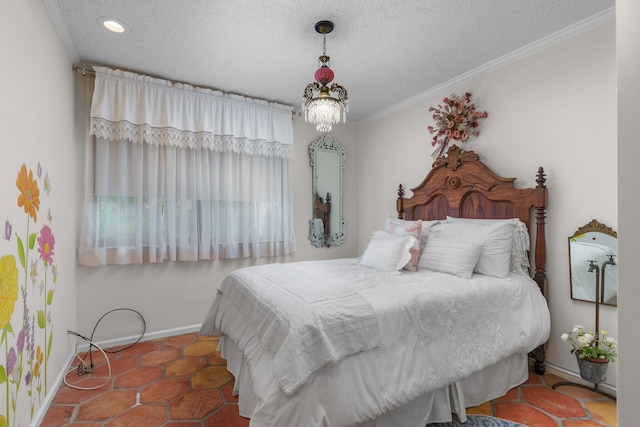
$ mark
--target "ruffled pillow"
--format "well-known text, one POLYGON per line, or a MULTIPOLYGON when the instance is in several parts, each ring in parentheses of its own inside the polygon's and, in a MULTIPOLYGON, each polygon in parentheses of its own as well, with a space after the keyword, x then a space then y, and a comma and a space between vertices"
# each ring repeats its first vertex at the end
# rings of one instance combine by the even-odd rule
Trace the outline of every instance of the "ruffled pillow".
POLYGON ((411 257, 410 250, 418 240, 411 236, 396 236, 382 230, 378 230, 373 233, 368 245, 359 263, 364 266, 376 269, 382 271, 396 271, 400 270, 410 261, 411 257))
POLYGON ((421 250, 422 231, 423 229, 422 220, 408 221, 394 218, 386 216, 384 230, 391 234, 399 237, 410 236, 416 239, 414 244, 409 251, 411 256, 410 260, 404 265, 403 269, 407 270, 416 271, 418 268, 421 250))

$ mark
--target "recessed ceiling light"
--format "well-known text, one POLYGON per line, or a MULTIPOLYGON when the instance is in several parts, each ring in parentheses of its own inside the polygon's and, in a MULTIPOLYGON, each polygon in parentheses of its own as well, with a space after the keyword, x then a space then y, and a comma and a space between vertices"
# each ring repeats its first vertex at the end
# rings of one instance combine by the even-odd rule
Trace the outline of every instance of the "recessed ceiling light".
POLYGON ((99 17, 97 20, 98 23, 108 30, 115 33, 124 33, 129 31, 128 26, 123 22, 113 18, 107 17, 99 17))

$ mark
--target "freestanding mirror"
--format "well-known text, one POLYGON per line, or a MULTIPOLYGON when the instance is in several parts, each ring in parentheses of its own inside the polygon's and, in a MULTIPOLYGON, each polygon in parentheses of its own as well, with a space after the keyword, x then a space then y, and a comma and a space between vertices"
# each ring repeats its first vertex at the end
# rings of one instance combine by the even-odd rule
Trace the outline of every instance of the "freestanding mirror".
POLYGON ((342 193, 343 183, 343 172, 346 160, 346 154, 344 149, 331 135, 325 135, 309 145, 310 164, 312 168, 312 183, 313 217, 310 221, 309 230, 309 238, 312 244, 317 247, 328 246, 337 246, 343 243, 346 237, 346 229, 343 217, 343 197, 342 193))
POLYGON ((589 223, 579 228, 569 239, 570 285, 572 299, 591 302, 595 302, 596 294, 596 282, 593 274, 590 269, 590 260, 599 267, 599 295, 601 304, 617 305, 618 272, 617 265, 618 246, 617 233, 610 228, 594 219, 589 223))

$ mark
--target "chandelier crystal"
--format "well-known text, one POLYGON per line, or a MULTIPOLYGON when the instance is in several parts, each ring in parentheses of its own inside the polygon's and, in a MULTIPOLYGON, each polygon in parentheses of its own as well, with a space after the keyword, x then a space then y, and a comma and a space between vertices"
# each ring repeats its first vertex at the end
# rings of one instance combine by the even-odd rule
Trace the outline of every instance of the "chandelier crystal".
POLYGON ((333 29, 333 23, 330 21, 319 21, 315 26, 316 31, 323 35, 323 54, 319 58, 319 67, 314 74, 315 82, 308 84, 304 91, 302 105, 306 121, 316 125, 317 132, 329 132, 334 124, 339 123, 341 119, 345 123, 349 105, 349 99, 347 91, 344 87, 338 84, 334 83, 328 86, 334 78, 334 74, 330 67, 330 57, 326 55, 326 34, 330 33, 333 29), (335 97, 330 94, 335 92, 335 97))

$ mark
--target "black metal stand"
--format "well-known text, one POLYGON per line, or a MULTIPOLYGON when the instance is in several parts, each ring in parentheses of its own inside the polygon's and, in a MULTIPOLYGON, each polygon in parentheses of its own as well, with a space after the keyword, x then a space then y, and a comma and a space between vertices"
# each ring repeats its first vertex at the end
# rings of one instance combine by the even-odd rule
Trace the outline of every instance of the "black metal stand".
MULTIPOLYGON (((600 294, 600 270, 599 266, 595 264, 595 261, 589 261, 589 272, 596 271, 596 284, 595 307, 595 339, 597 340, 600 329, 599 328, 599 316, 600 294)), ((568 385, 582 388, 596 392, 601 394, 614 400, 618 400, 616 397, 599 389, 598 387, 599 383, 594 383, 594 387, 578 383, 566 381, 556 383, 552 387, 554 390, 558 387, 568 385)), ((604 286, 604 271, 607 264, 615 264, 611 256, 610 260, 605 262, 602 269, 602 282, 604 286)), ((602 289, 602 290, 604 294, 604 289, 602 289)))

